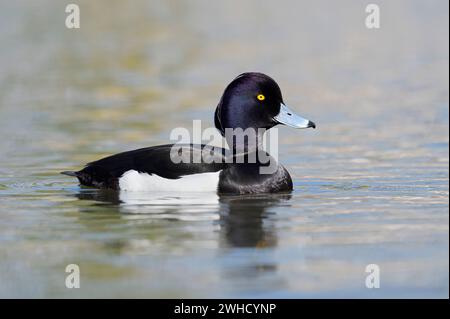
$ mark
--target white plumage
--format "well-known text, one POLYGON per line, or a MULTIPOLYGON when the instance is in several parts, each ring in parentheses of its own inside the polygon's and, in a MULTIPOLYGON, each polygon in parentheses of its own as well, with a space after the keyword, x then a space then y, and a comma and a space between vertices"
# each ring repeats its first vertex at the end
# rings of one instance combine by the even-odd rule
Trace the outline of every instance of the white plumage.
POLYGON ((128 170, 119 179, 119 186, 121 191, 142 191, 165 192, 169 191, 190 192, 216 192, 218 187, 220 171, 218 172, 195 174, 183 176, 178 179, 169 179, 161 177, 155 174, 141 173, 135 170, 128 170))

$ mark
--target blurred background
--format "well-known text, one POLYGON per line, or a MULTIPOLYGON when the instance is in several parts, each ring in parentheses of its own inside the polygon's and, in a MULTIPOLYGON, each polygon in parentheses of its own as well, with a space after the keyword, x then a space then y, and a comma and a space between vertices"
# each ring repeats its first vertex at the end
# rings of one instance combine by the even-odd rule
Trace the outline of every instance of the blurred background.
POLYGON ((352 0, 338 1, 199 1, 112 1, 0 0, 0 185, 0 297, 266 297, 270 298, 333 297, 449 297, 448 230, 449 80, 448 1, 375 1, 381 8, 381 29, 367 29, 365 25, 367 1, 352 0), (191 128, 193 119, 201 119, 204 126, 213 126, 213 111, 227 83, 244 71, 260 71, 272 76, 281 86, 285 102, 302 115, 316 122, 319 129, 298 131, 280 127, 280 162, 286 166, 294 180, 294 192, 289 196, 262 196, 247 198, 224 198, 177 194, 124 195, 80 189, 73 180, 58 174, 61 170, 81 168, 84 163, 112 153, 168 142, 170 130, 180 126, 191 128), (65 6, 72 1, 81 7, 81 29, 65 28, 65 6), (67 289, 64 284, 66 264, 77 263, 81 270, 81 289, 67 289), (381 270, 381 289, 365 288, 365 265, 377 263, 381 270))

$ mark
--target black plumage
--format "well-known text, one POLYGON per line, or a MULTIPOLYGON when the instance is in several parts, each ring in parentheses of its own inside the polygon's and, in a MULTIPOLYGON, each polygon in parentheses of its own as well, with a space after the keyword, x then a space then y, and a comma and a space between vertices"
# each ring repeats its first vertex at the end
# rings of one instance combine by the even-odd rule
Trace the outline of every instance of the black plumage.
POLYGON ((126 171, 133 170, 151 175, 155 174, 161 177, 169 179, 177 179, 183 176, 187 175, 219 171, 224 168, 223 160, 224 156, 224 150, 220 149, 212 154, 212 149, 205 145, 182 144, 176 145, 175 151, 183 151, 183 158, 187 162, 174 163, 171 158, 170 154, 174 144, 169 144, 144 148, 115 154, 87 164, 82 170, 75 172, 62 172, 63 175, 76 176, 82 185, 100 188, 118 189, 118 180, 126 171), (201 155, 202 150, 214 157, 215 161, 211 163, 207 163, 201 155), (198 163, 193 163, 194 155, 202 160, 198 163))

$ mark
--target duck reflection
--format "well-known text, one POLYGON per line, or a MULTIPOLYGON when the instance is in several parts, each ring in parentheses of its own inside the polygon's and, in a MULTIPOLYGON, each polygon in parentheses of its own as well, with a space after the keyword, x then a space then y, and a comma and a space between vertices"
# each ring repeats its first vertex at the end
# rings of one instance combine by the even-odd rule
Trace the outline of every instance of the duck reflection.
POLYGON ((275 246, 277 241, 274 225, 270 218, 276 212, 270 209, 274 208, 282 202, 290 199, 291 195, 286 194, 282 195, 279 194, 275 195, 263 195, 241 196, 225 196, 220 198, 221 206, 220 216, 221 234, 226 245, 233 247, 255 247, 259 248, 275 246))
POLYGON ((275 214, 276 208, 291 198, 291 194, 266 194, 239 196, 219 196, 215 194, 196 193, 172 194, 156 194, 110 191, 112 190, 103 190, 81 189, 75 196, 81 200, 90 200, 102 205, 106 204, 115 212, 121 213, 123 219, 132 219, 138 215, 141 218, 190 222, 210 220, 219 225, 219 247, 248 247, 261 248, 277 246, 276 228, 271 217, 275 214))

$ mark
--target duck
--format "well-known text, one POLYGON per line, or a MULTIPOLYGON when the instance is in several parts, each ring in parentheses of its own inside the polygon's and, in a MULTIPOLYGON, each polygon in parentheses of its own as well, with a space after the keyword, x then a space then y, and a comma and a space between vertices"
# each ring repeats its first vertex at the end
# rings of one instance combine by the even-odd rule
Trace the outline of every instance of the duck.
POLYGON ((65 171, 60 174, 78 178, 80 186, 122 191, 173 192, 211 192, 234 195, 269 193, 290 193, 293 189, 292 179, 286 168, 262 148, 263 134, 277 125, 285 125, 296 129, 317 128, 315 123, 298 115, 284 103, 280 87, 275 80, 265 74, 257 72, 246 72, 236 77, 225 89, 214 113, 214 126, 226 140, 228 148, 214 147, 206 144, 183 144, 179 143, 154 146, 119 153, 88 163, 80 171, 65 171), (198 155, 199 161, 185 160, 174 160, 173 154, 181 155, 183 159, 191 159, 198 155), (235 132, 254 132, 251 139, 249 135, 243 137, 235 132))

